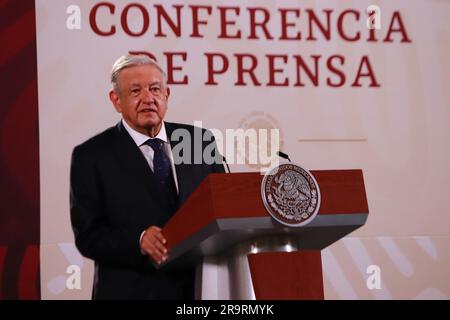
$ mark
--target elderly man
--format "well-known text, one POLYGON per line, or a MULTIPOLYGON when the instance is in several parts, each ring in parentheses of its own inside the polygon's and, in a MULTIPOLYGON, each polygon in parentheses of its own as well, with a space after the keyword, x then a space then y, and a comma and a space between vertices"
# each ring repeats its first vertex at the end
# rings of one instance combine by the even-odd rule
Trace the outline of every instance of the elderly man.
MULTIPOLYGON (((71 219, 77 248, 85 256, 95 261, 95 275, 93 293, 93 299, 192 299, 194 295, 194 270, 190 268, 172 270, 156 269, 152 263, 161 264, 167 257, 167 250, 161 229, 179 207, 209 173, 225 172, 221 161, 203 161, 197 164, 192 161, 179 162, 179 154, 173 154, 172 150, 178 142, 170 138, 175 130, 183 130, 194 136, 194 130, 201 130, 189 125, 171 123, 164 121, 170 92, 163 69, 154 60, 142 55, 128 55, 119 58, 113 66, 111 77, 112 89, 109 94, 111 102, 122 117, 119 123, 76 147, 73 152, 71 167, 71 219)), ((191 159, 194 159, 195 148, 189 144, 191 159)), ((221 159, 213 140, 216 159, 221 159)), ((212 142, 202 143, 201 152, 212 142)))

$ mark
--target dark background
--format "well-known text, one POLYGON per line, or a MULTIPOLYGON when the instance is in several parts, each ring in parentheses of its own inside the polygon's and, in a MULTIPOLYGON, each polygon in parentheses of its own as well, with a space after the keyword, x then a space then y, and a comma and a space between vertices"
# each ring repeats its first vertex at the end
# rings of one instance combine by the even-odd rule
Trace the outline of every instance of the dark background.
POLYGON ((37 74, 35 8, 34 0, 0 0, 0 86, 1 90, 0 115, 0 299, 40 299, 39 243, 40 239, 40 211, 39 176, 39 140, 37 74))

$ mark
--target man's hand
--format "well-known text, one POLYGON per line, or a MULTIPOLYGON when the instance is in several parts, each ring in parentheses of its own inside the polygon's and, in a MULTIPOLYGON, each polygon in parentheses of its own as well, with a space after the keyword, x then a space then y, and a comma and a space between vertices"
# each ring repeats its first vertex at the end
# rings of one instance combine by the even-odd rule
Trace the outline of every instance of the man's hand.
POLYGON ((162 234, 160 227, 154 226, 150 226, 145 232, 142 238, 140 243, 141 251, 146 254, 158 264, 160 264, 167 259, 167 249, 165 245, 167 241, 162 234))

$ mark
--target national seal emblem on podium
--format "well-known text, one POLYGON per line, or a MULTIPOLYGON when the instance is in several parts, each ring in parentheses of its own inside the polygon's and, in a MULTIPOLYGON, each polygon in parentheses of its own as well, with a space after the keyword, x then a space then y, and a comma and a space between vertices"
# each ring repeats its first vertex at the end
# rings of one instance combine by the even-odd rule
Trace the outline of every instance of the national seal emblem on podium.
POLYGON ((299 227, 310 223, 318 213, 321 199, 319 187, 316 180, 312 174, 298 165, 291 163, 288 163, 277 166, 271 170, 264 176, 261 187, 261 194, 264 205, 267 210, 272 217, 279 222, 285 225, 293 227, 299 227))

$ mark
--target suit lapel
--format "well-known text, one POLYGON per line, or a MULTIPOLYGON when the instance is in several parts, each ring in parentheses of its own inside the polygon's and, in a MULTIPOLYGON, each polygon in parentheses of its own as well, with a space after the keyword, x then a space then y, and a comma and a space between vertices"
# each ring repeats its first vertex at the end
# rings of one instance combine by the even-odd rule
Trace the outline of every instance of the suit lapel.
MULTIPOLYGON (((175 169, 177 177, 179 197, 179 201, 180 205, 185 202, 185 200, 189 197, 190 193, 190 189, 189 180, 190 173, 189 164, 182 163, 180 164, 175 164, 175 169)), ((175 129, 180 128, 176 124, 168 122, 164 122, 167 134, 172 150, 180 141, 172 141, 172 134, 175 129)), ((174 160, 176 163, 176 158, 173 153, 174 160)))

